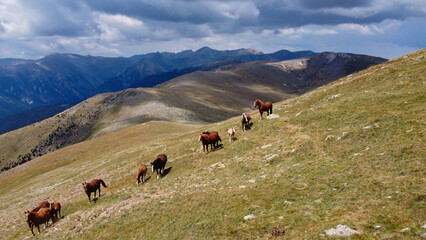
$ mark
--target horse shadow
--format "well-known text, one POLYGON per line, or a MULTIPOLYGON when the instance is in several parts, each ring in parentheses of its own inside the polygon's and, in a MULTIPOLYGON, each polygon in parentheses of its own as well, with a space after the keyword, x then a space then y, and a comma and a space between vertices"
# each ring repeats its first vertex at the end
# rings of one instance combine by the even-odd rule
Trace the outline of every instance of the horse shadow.
POLYGON ((251 122, 247 124, 246 125, 245 129, 248 130, 250 130, 252 128, 253 124, 253 122, 251 122))
POLYGON ((218 146, 212 149, 214 150, 211 151, 215 151, 223 148, 223 144, 218 144, 218 146))
POLYGON ((161 177, 164 177, 165 176, 171 171, 172 167, 170 167, 168 168, 163 170, 163 173, 161 177))
POLYGON ((145 180, 144 183, 146 183, 151 177, 152 176, 148 176, 145 180))

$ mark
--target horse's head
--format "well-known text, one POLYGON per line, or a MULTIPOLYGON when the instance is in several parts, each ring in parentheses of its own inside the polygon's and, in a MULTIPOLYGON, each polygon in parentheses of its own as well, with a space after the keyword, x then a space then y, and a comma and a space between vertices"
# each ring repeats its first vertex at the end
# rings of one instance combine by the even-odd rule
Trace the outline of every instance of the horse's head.
POLYGON ((87 193, 87 183, 85 182, 83 183, 82 184, 84 189, 87 193))
POLYGON ((254 107, 258 106, 260 103, 258 99, 256 99, 253 106, 254 107))
POLYGON ((31 228, 31 224, 30 215, 31 215, 30 211, 25 211, 26 219, 27 222, 29 227, 31 228))

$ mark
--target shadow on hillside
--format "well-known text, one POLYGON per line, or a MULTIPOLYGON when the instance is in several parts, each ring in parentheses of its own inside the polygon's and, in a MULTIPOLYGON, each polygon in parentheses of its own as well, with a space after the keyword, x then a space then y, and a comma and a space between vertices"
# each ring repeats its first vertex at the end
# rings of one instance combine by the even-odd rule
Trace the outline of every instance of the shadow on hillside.
POLYGON ((152 176, 148 176, 145 180, 144 182, 140 182, 143 184, 147 182, 151 177, 152 176))
POLYGON ((172 167, 170 167, 168 168, 163 170, 163 173, 161 177, 164 177, 165 176, 171 171, 172 167))

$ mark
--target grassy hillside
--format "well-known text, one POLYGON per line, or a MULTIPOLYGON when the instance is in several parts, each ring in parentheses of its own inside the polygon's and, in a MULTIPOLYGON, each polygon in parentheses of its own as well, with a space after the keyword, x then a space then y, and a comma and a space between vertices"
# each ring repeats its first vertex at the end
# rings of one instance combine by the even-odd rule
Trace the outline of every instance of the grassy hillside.
POLYGON ((260 120, 257 112, 253 112, 254 122, 253 128, 245 133, 237 132, 237 141, 229 143, 225 135, 226 128, 239 126, 239 117, 208 125, 198 126, 157 122, 132 127, 83 142, 40 157, 16 168, 0 174, 0 212, 2 239, 23 238, 31 234, 25 221, 23 211, 33 207, 43 200, 62 202, 65 217, 41 233, 40 238, 91 239, 143 238, 176 239, 269 239, 277 235, 285 239, 316 239, 327 238, 324 231, 342 224, 359 231, 352 239, 417 239, 426 231, 425 192, 425 90, 426 51, 422 50, 354 74, 299 97, 274 104, 274 114, 279 114, 279 118, 260 120), (164 150, 169 157, 170 172, 158 181, 153 174, 144 185, 135 186, 135 177, 140 163, 148 163, 164 150), (197 141, 198 133, 205 129, 218 130, 224 140, 222 149, 203 155, 197 141), (89 204, 80 183, 100 176, 108 185, 98 202, 89 204), (251 213, 256 218, 244 220, 251 213))

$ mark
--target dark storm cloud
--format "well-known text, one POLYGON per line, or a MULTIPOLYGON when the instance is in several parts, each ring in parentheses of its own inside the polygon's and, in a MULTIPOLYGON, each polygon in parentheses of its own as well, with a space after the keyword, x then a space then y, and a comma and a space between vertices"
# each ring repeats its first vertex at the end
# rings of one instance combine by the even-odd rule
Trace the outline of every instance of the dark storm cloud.
POLYGON ((122 14, 134 17, 142 20, 146 19, 169 22, 187 22, 195 24, 201 24, 219 21, 224 17, 216 10, 215 5, 210 2, 186 1, 145 1, 147 2, 139 1, 115 1, 93 0, 86 3, 92 10, 99 11, 111 14, 122 14))

